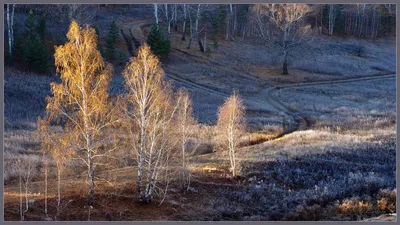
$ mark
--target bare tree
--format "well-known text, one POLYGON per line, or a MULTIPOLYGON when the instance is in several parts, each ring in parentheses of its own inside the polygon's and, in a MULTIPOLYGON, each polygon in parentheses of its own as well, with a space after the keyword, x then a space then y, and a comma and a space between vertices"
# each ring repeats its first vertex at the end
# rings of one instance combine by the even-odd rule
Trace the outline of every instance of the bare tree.
POLYGON ((232 4, 228 4, 227 6, 227 10, 226 25, 226 35, 225 40, 228 41, 230 36, 232 38, 233 38, 231 33, 232 25, 232 15, 233 13, 232 4))
POLYGON ((131 59, 124 71, 125 83, 128 93, 126 97, 126 101, 121 105, 122 109, 126 116, 126 124, 130 137, 130 145, 133 149, 138 163, 138 177, 137 184, 139 201, 151 202, 157 186, 162 168, 167 168, 172 145, 171 140, 168 136, 172 129, 171 122, 177 107, 172 107, 171 94, 171 88, 168 82, 164 78, 164 72, 161 68, 157 57, 153 55, 148 45, 144 44, 139 49, 137 57, 131 59))
POLYGON ((19 177, 20 200, 20 211, 21 221, 23 221, 25 216, 25 214, 29 209, 29 191, 33 177, 37 174, 38 170, 37 168, 38 164, 38 161, 36 157, 33 157, 28 155, 24 155, 20 157, 19 157, 15 163, 15 169, 19 177), (22 187, 23 187, 25 195, 25 209, 23 209, 23 202, 22 198, 23 194, 22 187))
POLYGON ((199 4, 197 4, 196 16, 195 23, 196 39, 199 45, 199 47, 200 51, 205 52, 205 50, 203 46, 199 37, 199 22, 201 15, 202 10, 204 9, 205 5, 199 4))
POLYGON ((229 156, 231 169, 234 178, 237 174, 237 162, 236 151, 239 144, 239 140, 243 133, 245 129, 245 123, 244 119, 245 109, 243 105, 242 99, 240 97, 238 92, 234 91, 232 95, 227 99, 225 100, 224 104, 220 107, 218 117, 217 128, 221 133, 223 137, 223 141, 222 142, 223 146, 227 148, 229 156))
POLYGON ((182 5, 183 11, 183 17, 182 32, 182 39, 180 40, 185 41, 186 30, 187 14, 187 5, 185 4, 182 5))
POLYGON ((178 98, 180 103, 178 107, 177 116, 177 121, 179 125, 179 137, 181 146, 182 168, 182 180, 181 185, 187 189, 189 189, 190 185, 190 172, 188 168, 190 152, 189 154, 187 150, 187 145, 189 137, 193 132, 193 126, 196 123, 193 117, 193 111, 191 99, 190 94, 187 90, 182 90, 182 89, 178 91, 178 98))
POLYGON ((67 17, 63 19, 66 19, 71 22, 74 20, 81 24, 90 24, 97 15, 98 11, 98 7, 94 5, 88 4, 57 4, 59 15, 66 15, 67 17))
MULTIPOLYGON (((56 165, 57 183, 57 198, 58 196, 57 205, 57 212, 56 219, 59 217, 61 208, 61 187, 62 173, 68 163, 74 155, 73 149, 75 145, 71 143, 69 134, 65 132, 62 128, 58 127, 51 127, 51 117, 47 117, 47 120, 38 119, 38 125, 37 134, 41 137, 41 141, 42 151, 49 154, 52 158, 56 165)), ((45 168, 46 180, 46 195, 47 193, 47 168, 45 168)), ((48 163, 46 158, 46 164, 48 163)))
POLYGON ((7 4, 7 22, 8 46, 8 50, 10 61, 11 63, 12 55, 12 51, 14 44, 14 28, 13 30, 14 24, 14 13, 16 5, 17 4, 7 4), (13 9, 10 10, 10 7, 11 8, 13 9), (11 14, 10 12, 11 11, 11 14))
POLYGON ((191 42, 193 38, 194 34, 196 39, 198 43, 200 51, 205 52, 205 48, 204 48, 200 38, 200 32, 203 31, 199 29, 199 25, 201 17, 202 12, 206 9, 208 5, 201 4, 197 4, 195 5, 187 5, 188 9, 188 13, 190 26, 190 37, 188 45, 188 47, 186 48, 190 49, 191 47, 191 42), (194 26, 193 23, 193 15, 194 17, 194 26))
POLYGON ((165 21, 163 22, 165 22, 167 26, 168 37, 169 41, 171 37, 171 23, 172 23, 174 19, 173 15, 174 11, 173 10, 174 4, 173 7, 169 7, 168 8, 169 4, 164 4, 164 9, 162 10, 163 12, 164 17, 165 21))
POLYGON ((253 6, 254 11, 261 13, 266 16, 269 20, 274 26, 275 33, 272 33, 264 36, 263 40, 272 45, 279 48, 283 54, 283 74, 288 74, 288 56, 308 38, 311 34, 312 30, 306 27, 301 24, 302 20, 307 13, 310 12, 310 7, 305 4, 257 4, 253 6))

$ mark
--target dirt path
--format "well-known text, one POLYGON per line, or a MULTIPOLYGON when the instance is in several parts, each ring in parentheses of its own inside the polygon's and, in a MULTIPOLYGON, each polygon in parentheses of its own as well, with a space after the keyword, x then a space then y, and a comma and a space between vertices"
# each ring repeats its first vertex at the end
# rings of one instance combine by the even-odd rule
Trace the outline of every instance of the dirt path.
POLYGON ((274 93, 281 90, 286 89, 297 87, 303 87, 310 86, 331 84, 342 83, 356 82, 377 79, 387 78, 391 78, 396 76, 396 74, 387 74, 385 75, 379 75, 369 76, 354 78, 349 78, 336 80, 320 81, 302 83, 290 84, 276 86, 269 88, 262 92, 262 95, 266 97, 267 101, 273 106, 279 110, 292 117, 295 122, 294 126, 289 127, 281 136, 291 133, 297 130, 303 130, 310 126, 310 123, 307 118, 299 112, 294 110, 290 109, 280 101, 278 99, 274 93))
MULTIPOLYGON (((244 101, 247 105, 263 111, 276 113, 284 118, 288 121, 289 126, 285 128, 284 132, 274 138, 278 138, 295 131, 307 129, 311 124, 309 120, 300 112, 290 109, 279 100, 275 93, 280 90, 297 87, 302 87, 318 85, 342 83, 354 82, 385 78, 396 76, 395 74, 387 74, 385 75, 378 75, 332 80, 309 82, 281 85, 270 87, 261 91, 259 95, 255 96, 242 96, 244 101), (262 100, 266 98, 266 102, 262 100)), ((231 93, 226 93, 209 86, 205 86, 171 73, 167 73, 166 76, 170 79, 183 84, 192 88, 204 91, 220 97, 227 98, 231 93)), ((130 34, 130 40, 137 43, 137 39, 144 41, 145 38, 141 27, 147 25, 148 21, 123 21, 123 25, 121 27, 121 31, 123 30, 124 34, 130 34)), ((190 57, 195 57, 195 56, 180 49, 174 49, 180 52, 186 54, 190 57)), ((127 44, 132 47, 132 43, 129 43, 129 38, 126 38, 127 44)), ((263 80, 265 86, 270 86, 271 84, 263 80)))
MULTIPOLYGON (((271 107, 265 107, 265 102, 274 108, 275 108, 277 112, 281 112, 285 116, 289 118, 288 120, 293 122, 286 129, 283 133, 274 138, 278 138, 298 130, 303 130, 310 126, 310 121, 300 112, 290 109, 279 100, 274 93, 281 90, 286 89, 297 87, 301 87, 330 84, 354 82, 386 78, 391 78, 397 75, 395 74, 388 74, 386 75, 379 75, 362 77, 354 78, 349 78, 337 80, 332 80, 311 82, 291 84, 282 85, 271 87, 261 91, 260 95, 253 97, 247 96, 243 96, 244 102, 250 105, 259 106, 261 110, 266 110, 271 111, 271 107), (260 99, 266 99, 266 102, 260 101, 260 99)), ((184 84, 196 89, 202 90, 207 92, 224 98, 229 96, 229 94, 222 92, 211 87, 207 87, 197 83, 180 77, 176 75, 171 74, 167 74, 167 77, 178 82, 184 83, 184 84)))

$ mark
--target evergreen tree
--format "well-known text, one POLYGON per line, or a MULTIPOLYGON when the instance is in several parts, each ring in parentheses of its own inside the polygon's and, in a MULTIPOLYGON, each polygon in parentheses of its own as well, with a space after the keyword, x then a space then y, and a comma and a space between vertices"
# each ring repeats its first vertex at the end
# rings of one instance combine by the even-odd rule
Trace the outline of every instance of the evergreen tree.
POLYGON ((117 25, 115 21, 114 20, 111 24, 106 41, 106 51, 105 53, 106 59, 110 60, 114 60, 115 59, 116 51, 115 53, 116 45, 116 41, 119 33, 117 25))
POLYGON ((47 29, 46 28, 46 21, 42 16, 37 27, 37 34, 39 35, 43 42, 44 41, 45 41, 47 29))
POLYGON ((34 11, 30 10, 28 16, 28 17, 25 23, 26 31, 26 35, 31 37, 35 35, 36 33, 35 17, 33 12, 34 11))
POLYGON ((149 34, 147 38, 147 43, 150 47, 153 53, 161 57, 167 57, 170 51, 170 41, 166 38, 164 34, 161 30, 158 25, 153 25, 149 34))
POLYGON ((28 60, 27 65, 30 71, 41 73, 46 73, 49 67, 48 62, 48 53, 46 48, 42 40, 39 36, 40 35, 35 35, 37 36, 33 39, 32 44, 29 45, 28 54, 28 60))
POLYGON ((15 54, 17 61, 22 64, 24 68, 31 72, 45 73, 49 67, 48 60, 48 55, 46 47, 44 41, 41 37, 45 38, 45 29, 46 31, 45 23, 41 22, 40 26, 36 26, 35 21, 35 17, 33 11, 31 10, 25 23, 25 27, 26 29, 23 37, 17 37, 20 35, 17 35, 15 46, 16 49, 15 54))

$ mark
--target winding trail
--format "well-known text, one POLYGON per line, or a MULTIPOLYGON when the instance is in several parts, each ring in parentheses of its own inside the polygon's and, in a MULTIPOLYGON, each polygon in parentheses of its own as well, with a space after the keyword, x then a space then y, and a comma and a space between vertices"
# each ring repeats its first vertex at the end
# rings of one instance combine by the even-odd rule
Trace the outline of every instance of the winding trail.
MULTIPOLYGON (((253 78, 260 82, 264 82, 264 87, 268 87, 264 89, 256 96, 249 96, 243 95, 242 97, 245 104, 253 107, 264 112, 274 112, 283 117, 288 119, 289 125, 285 130, 274 138, 275 139, 283 136, 298 130, 304 130, 310 127, 311 123, 301 112, 291 109, 281 102, 274 93, 279 90, 287 89, 297 87, 301 87, 330 84, 356 82, 369 80, 396 77, 396 74, 386 74, 382 75, 365 76, 354 78, 349 78, 330 80, 307 82, 279 85, 271 87, 271 84, 261 79, 253 78)), ((125 33, 124 38, 133 53, 132 41, 137 49, 141 39, 144 40, 144 35, 141 26, 148 25, 148 21, 123 21, 123 25, 121 29, 121 34, 125 29, 125 32, 131 34, 129 39, 125 33), (135 37, 135 35, 139 36, 139 38, 135 37), (134 30, 134 34, 131 31, 134 30)), ((230 93, 223 92, 213 87, 200 84, 172 73, 166 73, 166 76, 170 79, 194 89, 201 90, 220 97, 225 98, 230 96, 230 93)), ((175 50, 191 57, 196 57, 196 56, 177 48, 172 48, 175 50)), ((245 77, 250 77, 246 73, 245 77)))
POLYGON ((262 95, 266 97, 268 102, 277 109, 292 117, 295 122, 295 124, 288 128, 281 136, 291 133, 298 130, 303 130, 309 127, 310 123, 304 115, 297 111, 290 109, 275 97, 273 93, 279 90, 287 89, 297 87, 304 87, 309 86, 322 85, 342 83, 346 83, 363 81, 386 78, 391 78, 396 76, 396 74, 387 74, 383 75, 378 75, 366 76, 355 78, 351 78, 332 80, 322 81, 306 82, 291 84, 282 85, 271 87, 263 91, 262 95))
MULTIPOLYGON (((310 127, 310 121, 303 115, 300 112, 290 109, 279 100, 274 93, 279 90, 287 89, 297 87, 301 87, 332 84, 364 81, 376 79, 391 78, 396 76, 396 74, 387 74, 383 75, 379 75, 367 76, 355 78, 348 78, 342 79, 299 83, 291 84, 280 85, 268 88, 261 91, 259 95, 254 97, 246 96, 242 96, 245 103, 253 105, 262 106, 266 103, 276 109, 277 111, 282 113, 293 121, 282 133, 275 137, 275 139, 283 136, 298 130, 304 130, 310 127), (258 99, 265 99, 266 101, 261 101, 258 99)), ((229 94, 220 91, 216 89, 211 87, 207 87, 197 83, 172 74, 167 74, 168 78, 184 84, 193 88, 205 91, 207 92, 224 98, 229 96, 229 94)), ((270 109, 269 107, 262 107, 259 109, 263 110, 270 109)))

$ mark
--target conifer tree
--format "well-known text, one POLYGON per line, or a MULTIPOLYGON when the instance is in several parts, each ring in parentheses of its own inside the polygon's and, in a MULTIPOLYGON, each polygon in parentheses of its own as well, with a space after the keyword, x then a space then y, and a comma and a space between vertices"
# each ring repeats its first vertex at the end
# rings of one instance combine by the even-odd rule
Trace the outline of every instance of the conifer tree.
POLYGON ((106 50, 105 55, 108 60, 113 60, 115 59, 116 51, 116 42, 118 35, 118 29, 117 25, 115 21, 114 20, 111 24, 106 41, 106 50))
POLYGON ((166 38, 164 34, 158 25, 153 25, 149 34, 147 38, 147 43, 150 47, 153 53, 161 57, 165 57, 169 54, 170 50, 170 41, 166 38))

